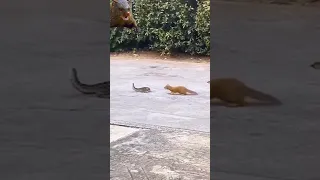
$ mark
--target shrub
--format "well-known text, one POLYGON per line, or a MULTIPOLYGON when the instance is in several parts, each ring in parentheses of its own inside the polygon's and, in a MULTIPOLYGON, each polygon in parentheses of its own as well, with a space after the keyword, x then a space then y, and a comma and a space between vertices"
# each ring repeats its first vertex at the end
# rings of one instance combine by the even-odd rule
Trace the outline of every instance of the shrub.
POLYGON ((209 55, 210 53, 210 0, 203 0, 202 2, 198 4, 197 14, 196 19, 196 30, 198 33, 198 41, 197 46, 198 48, 196 50, 198 54, 204 54, 209 55))
POLYGON ((138 49, 148 49, 163 52, 161 53, 182 52, 193 54, 203 54, 208 55, 210 50, 210 1, 208 0, 199 3, 197 11, 190 6, 183 0, 135 0, 134 9, 134 16, 139 27, 138 31, 128 29, 118 28, 111 29, 110 36, 110 42, 111 51, 117 51, 130 50, 135 48, 138 49))

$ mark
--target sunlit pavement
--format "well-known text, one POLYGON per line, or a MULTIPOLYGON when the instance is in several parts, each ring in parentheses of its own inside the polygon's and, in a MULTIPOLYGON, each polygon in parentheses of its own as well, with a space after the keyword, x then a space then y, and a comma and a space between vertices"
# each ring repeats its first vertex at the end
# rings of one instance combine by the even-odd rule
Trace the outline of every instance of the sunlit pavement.
POLYGON ((210 132, 210 110, 209 99, 210 93, 208 82, 210 75, 210 66, 208 63, 168 62, 156 59, 144 60, 125 60, 122 58, 111 58, 111 75, 110 73, 111 84, 110 113, 111 123, 122 124, 134 126, 145 127, 161 126, 163 127, 185 129, 210 132), (169 91, 163 88, 168 84, 175 86, 184 86, 191 90, 196 91, 199 95, 169 95, 169 91), (135 92, 132 88, 132 82, 137 87, 147 86, 151 88, 152 92, 148 93, 141 93, 135 92))

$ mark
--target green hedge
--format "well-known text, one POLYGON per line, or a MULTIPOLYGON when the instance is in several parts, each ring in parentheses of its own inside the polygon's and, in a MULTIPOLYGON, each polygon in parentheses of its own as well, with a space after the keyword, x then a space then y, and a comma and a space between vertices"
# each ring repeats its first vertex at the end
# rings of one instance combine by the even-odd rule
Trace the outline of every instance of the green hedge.
POLYGON ((134 16, 139 27, 138 31, 120 28, 114 28, 110 30, 110 38, 111 42, 110 47, 111 52, 118 51, 124 51, 136 49, 146 49, 158 51, 163 53, 182 52, 188 53, 190 54, 209 55, 210 51, 210 1, 206 0, 198 1, 198 6, 197 11, 188 5, 185 0, 135 0, 134 11, 134 16))

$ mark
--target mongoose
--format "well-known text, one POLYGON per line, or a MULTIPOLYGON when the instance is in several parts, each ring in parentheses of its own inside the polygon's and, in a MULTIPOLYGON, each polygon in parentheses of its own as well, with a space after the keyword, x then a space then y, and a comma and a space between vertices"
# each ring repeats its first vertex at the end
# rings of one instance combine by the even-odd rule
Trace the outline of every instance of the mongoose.
POLYGON ((170 90, 170 94, 174 95, 174 94, 178 93, 176 94, 188 95, 188 94, 192 95, 196 95, 199 94, 195 92, 191 90, 190 90, 183 86, 174 86, 176 87, 171 86, 168 84, 163 88, 169 90, 170 90))
POLYGON ((79 79, 78 78, 77 71, 74 67, 72 70, 71 82, 72 86, 80 92, 84 94, 93 94, 101 98, 110 98, 110 81, 108 81, 100 83, 92 84, 90 85, 81 83, 79 79))
POLYGON ((132 83, 132 87, 134 91, 139 92, 146 93, 151 92, 151 89, 149 87, 145 87, 137 88, 134 86, 134 83, 132 83))
POLYGON ((320 69, 320 62, 314 62, 314 63, 309 66, 313 68, 316 69, 320 69))
POLYGON ((207 82, 208 83, 210 84, 210 99, 219 99, 223 101, 228 103, 228 106, 243 106, 248 105, 244 98, 248 97, 264 102, 266 102, 279 105, 282 104, 278 99, 272 96, 251 88, 246 85, 242 82, 234 78, 219 78, 217 79, 213 79, 207 82))
POLYGON ((127 1, 129 0, 112 0, 112 2, 110 8, 110 26, 111 28, 116 27, 125 27, 130 29, 133 28, 137 28, 137 25, 135 20, 132 14, 132 4, 131 0, 127 1))
MULTIPOLYGON (((131 29, 132 28, 137 28, 137 25, 135 20, 132 14, 131 8, 132 6, 128 3, 132 4, 131 0, 119 0, 112 0, 112 2, 110 8, 110 26, 111 28, 118 27, 123 27, 131 29)), ((110 81, 89 85, 81 83, 77 78, 77 72, 75 68, 72 69, 73 75, 71 79, 72 84, 75 89, 85 94, 95 94, 99 97, 104 98, 110 97, 110 81)))

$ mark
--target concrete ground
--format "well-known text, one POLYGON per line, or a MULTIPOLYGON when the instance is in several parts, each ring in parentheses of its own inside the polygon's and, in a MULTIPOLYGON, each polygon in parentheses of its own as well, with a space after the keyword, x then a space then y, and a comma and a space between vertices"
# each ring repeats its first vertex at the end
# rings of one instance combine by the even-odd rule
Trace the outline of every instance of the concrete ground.
POLYGON ((109 30, 107 24, 96 21, 99 17, 106 18, 105 10, 108 3, 104 1, 87 2, 83 1, 55 1, 45 0, 15 1, 1 0, 0 15, 1 26, 0 31, 0 85, 0 180, 70 180, 109 179, 108 169, 109 165, 109 132, 109 100, 83 96, 72 88, 69 81, 71 67, 76 67, 79 71, 80 78, 87 83, 103 81, 108 79, 108 38, 106 34, 109 30), (67 11, 62 13, 61 8, 67 11), (70 8, 65 8, 70 3, 70 8))
POLYGON ((212 33, 211 42, 212 46, 211 73, 212 77, 235 77, 245 82, 250 86, 278 97, 285 105, 277 107, 260 107, 228 108, 217 106, 211 106, 211 155, 214 175, 212 179, 221 180, 271 180, 275 179, 298 180, 311 180, 320 179, 320 146, 319 142, 320 130, 320 97, 320 72, 309 67, 312 62, 319 61, 320 53, 320 12, 319 8, 294 6, 284 6, 238 3, 216 2, 211 5, 212 9, 212 33))
POLYGON ((110 69, 111 71, 110 75, 111 83, 110 88, 111 92, 110 103, 110 120, 111 124, 132 127, 124 129, 117 126, 111 126, 111 139, 116 139, 117 134, 122 134, 121 140, 116 140, 111 142, 110 153, 111 179, 129 179, 131 174, 133 179, 142 179, 147 178, 155 180, 170 179, 181 179, 188 180, 201 179, 206 180, 210 179, 210 109, 209 98, 210 94, 207 82, 210 77, 210 67, 209 63, 198 63, 170 61, 142 54, 139 56, 121 56, 111 57, 110 69), (167 84, 174 86, 185 86, 199 94, 195 96, 168 95, 169 91, 163 88, 167 84), (139 93, 132 90, 132 82, 136 87, 149 86, 152 92, 148 93, 139 93), (131 135, 130 134, 133 130, 133 127, 143 128, 131 135), (128 135, 120 132, 128 132, 128 135))
POLYGON ((124 127, 112 125, 111 128, 110 167, 111 179, 114 180, 137 179, 145 179, 162 180, 166 179, 170 180, 206 180, 210 179, 210 137, 209 133, 198 132, 194 131, 178 130, 140 129, 124 127))
POLYGON ((210 67, 209 63, 195 63, 183 62, 167 61, 160 59, 150 58, 130 57, 134 60, 126 60, 127 57, 111 57, 110 68, 111 72, 110 77, 111 81, 110 88, 111 97, 110 98, 110 123, 122 124, 134 126, 136 125, 149 127, 152 126, 161 126, 173 128, 185 129, 202 131, 206 132, 210 131, 210 124, 209 120, 210 114, 209 90, 207 82, 210 77, 210 67), (163 89, 166 84, 174 86, 184 86, 198 93, 198 95, 180 96, 182 95, 168 95, 170 91, 163 89), (151 88, 152 93, 138 93, 132 90, 132 82, 137 87, 147 86, 151 88))

